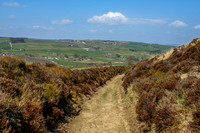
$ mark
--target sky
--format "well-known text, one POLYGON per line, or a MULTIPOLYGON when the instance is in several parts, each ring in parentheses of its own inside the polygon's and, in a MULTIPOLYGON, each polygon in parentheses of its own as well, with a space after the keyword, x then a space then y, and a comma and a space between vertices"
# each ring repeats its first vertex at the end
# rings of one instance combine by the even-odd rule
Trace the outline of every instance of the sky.
POLYGON ((107 40, 130 41, 165 44, 170 45, 176 45, 187 44, 194 38, 200 37, 200 0, 0 0, 0 36, 5 37, 23 37, 43 39, 73 39, 77 40, 92 39, 107 40))

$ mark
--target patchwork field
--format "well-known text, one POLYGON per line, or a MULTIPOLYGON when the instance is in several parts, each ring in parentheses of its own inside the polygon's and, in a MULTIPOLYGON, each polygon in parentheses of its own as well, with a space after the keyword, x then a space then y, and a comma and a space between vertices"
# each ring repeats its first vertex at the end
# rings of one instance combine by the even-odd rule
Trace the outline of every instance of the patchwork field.
POLYGON ((16 38, 0 38, 0 43, 1 55, 14 55, 25 59, 28 63, 36 62, 40 62, 42 63, 51 61, 56 63, 60 65, 66 66, 72 68, 90 67, 94 66, 119 65, 130 65, 135 64, 143 59, 162 53, 171 49, 175 47, 171 46, 161 45, 155 44, 151 44, 135 42, 110 41, 108 40, 40 40, 36 39, 16 38), (11 50, 10 41, 12 46, 11 50))

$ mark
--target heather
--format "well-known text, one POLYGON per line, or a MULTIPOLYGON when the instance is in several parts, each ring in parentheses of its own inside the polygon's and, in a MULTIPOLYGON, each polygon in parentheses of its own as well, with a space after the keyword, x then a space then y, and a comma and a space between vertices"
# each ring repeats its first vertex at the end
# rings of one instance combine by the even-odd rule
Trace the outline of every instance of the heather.
POLYGON ((126 93, 128 93, 128 88, 130 88, 132 92, 137 94, 138 97, 136 107, 137 120, 139 124, 138 127, 141 132, 200 132, 200 126, 199 112, 200 98, 199 99, 200 92, 200 39, 196 38, 186 46, 181 46, 165 54, 160 55, 153 58, 147 59, 140 62, 126 73, 123 79, 123 86, 126 93))
POLYGON ((7 56, 0 58, 0 132, 44 132, 55 132, 57 128, 60 123, 67 123, 69 117, 73 117, 79 113, 81 109, 81 104, 84 98, 90 96, 96 91, 98 87, 103 86, 108 80, 117 75, 124 72, 129 67, 123 66, 115 66, 107 67, 91 68, 79 70, 73 70, 50 63, 42 64, 37 63, 31 64, 26 64, 24 60, 16 57, 7 56))

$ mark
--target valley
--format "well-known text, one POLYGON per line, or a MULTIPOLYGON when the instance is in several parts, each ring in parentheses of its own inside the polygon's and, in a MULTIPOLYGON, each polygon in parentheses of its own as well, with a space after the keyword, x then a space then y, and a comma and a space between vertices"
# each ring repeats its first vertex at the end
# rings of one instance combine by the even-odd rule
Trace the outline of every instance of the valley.
POLYGON ((137 42, 113 41, 107 40, 43 40, 39 39, 17 38, 5 38, 0 38, 0 43, 1 55, 13 55, 24 59, 25 61, 30 63, 37 62, 43 63, 48 62, 53 62, 57 64, 72 68, 81 68, 101 66, 120 65, 133 65, 142 60, 146 58, 154 56, 162 53, 174 48, 174 46, 170 46, 154 44, 150 44, 137 42), (12 45, 12 49, 10 45, 10 41, 12 45))

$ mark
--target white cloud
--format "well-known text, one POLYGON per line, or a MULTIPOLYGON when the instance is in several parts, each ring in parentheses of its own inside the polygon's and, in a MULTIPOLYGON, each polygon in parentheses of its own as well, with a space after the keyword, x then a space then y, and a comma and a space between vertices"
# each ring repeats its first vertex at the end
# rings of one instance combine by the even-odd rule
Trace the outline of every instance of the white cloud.
POLYGON ((6 2, 2 3, 2 6, 15 7, 27 7, 24 5, 22 5, 16 2, 6 2))
POLYGON ((138 18, 129 18, 122 14, 123 13, 117 12, 109 12, 106 14, 104 14, 100 16, 93 16, 93 17, 88 19, 88 22, 91 23, 97 23, 111 25, 128 24, 132 25, 143 24, 165 24, 166 22, 165 20, 161 19, 154 19, 138 18))
POLYGON ((91 29, 90 32, 93 33, 97 32, 97 30, 91 29))
POLYGON ((34 25, 33 24, 32 29, 36 29, 49 30, 53 30, 53 28, 49 28, 45 26, 34 25))
POLYGON ((130 19, 129 22, 131 24, 164 24, 167 22, 165 20, 161 19, 154 19, 140 18, 132 18, 134 19, 130 19))
POLYGON ((196 25, 195 27, 194 25, 194 29, 200 29, 200 25, 196 25))
POLYGON ((55 20, 50 23, 54 24, 63 25, 72 23, 74 22, 68 19, 64 19, 60 21, 56 20, 55 20))
POLYGON ((103 16, 93 16, 93 17, 88 19, 88 22, 91 23, 99 23, 111 25, 116 25, 120 24, 127 23, 128 19, 128 18, 123 15, 122 13, 118 12, 109 12, 106 14, 101 15, 103 16))
POLYGON ((61 23, 62 25, 72 23, 72 21, 68 19, 64 19, 60 21, 60 25, 61 23))
POLYGON ((14 15, 10 15, 9 17, 10 19, 14 19, 16 17, 14 15))
POLYGON ((57 24, 59 22, 55 20, 51 22, 53 24, 57 24))
POLYGON ((107 32, 112 33, 113 33, 113 30, 110 30, 107 32))
POLYGON ((6 6, 15 7, 19 7, 21 5, 19 3, 15 2, 5 2, 1 5, 6 6))
POLYGON ((179 20, 175 20, 175 21, 169 24, 170 26, 177 27, 186 27, 187 25, 187 24, 179 20))

